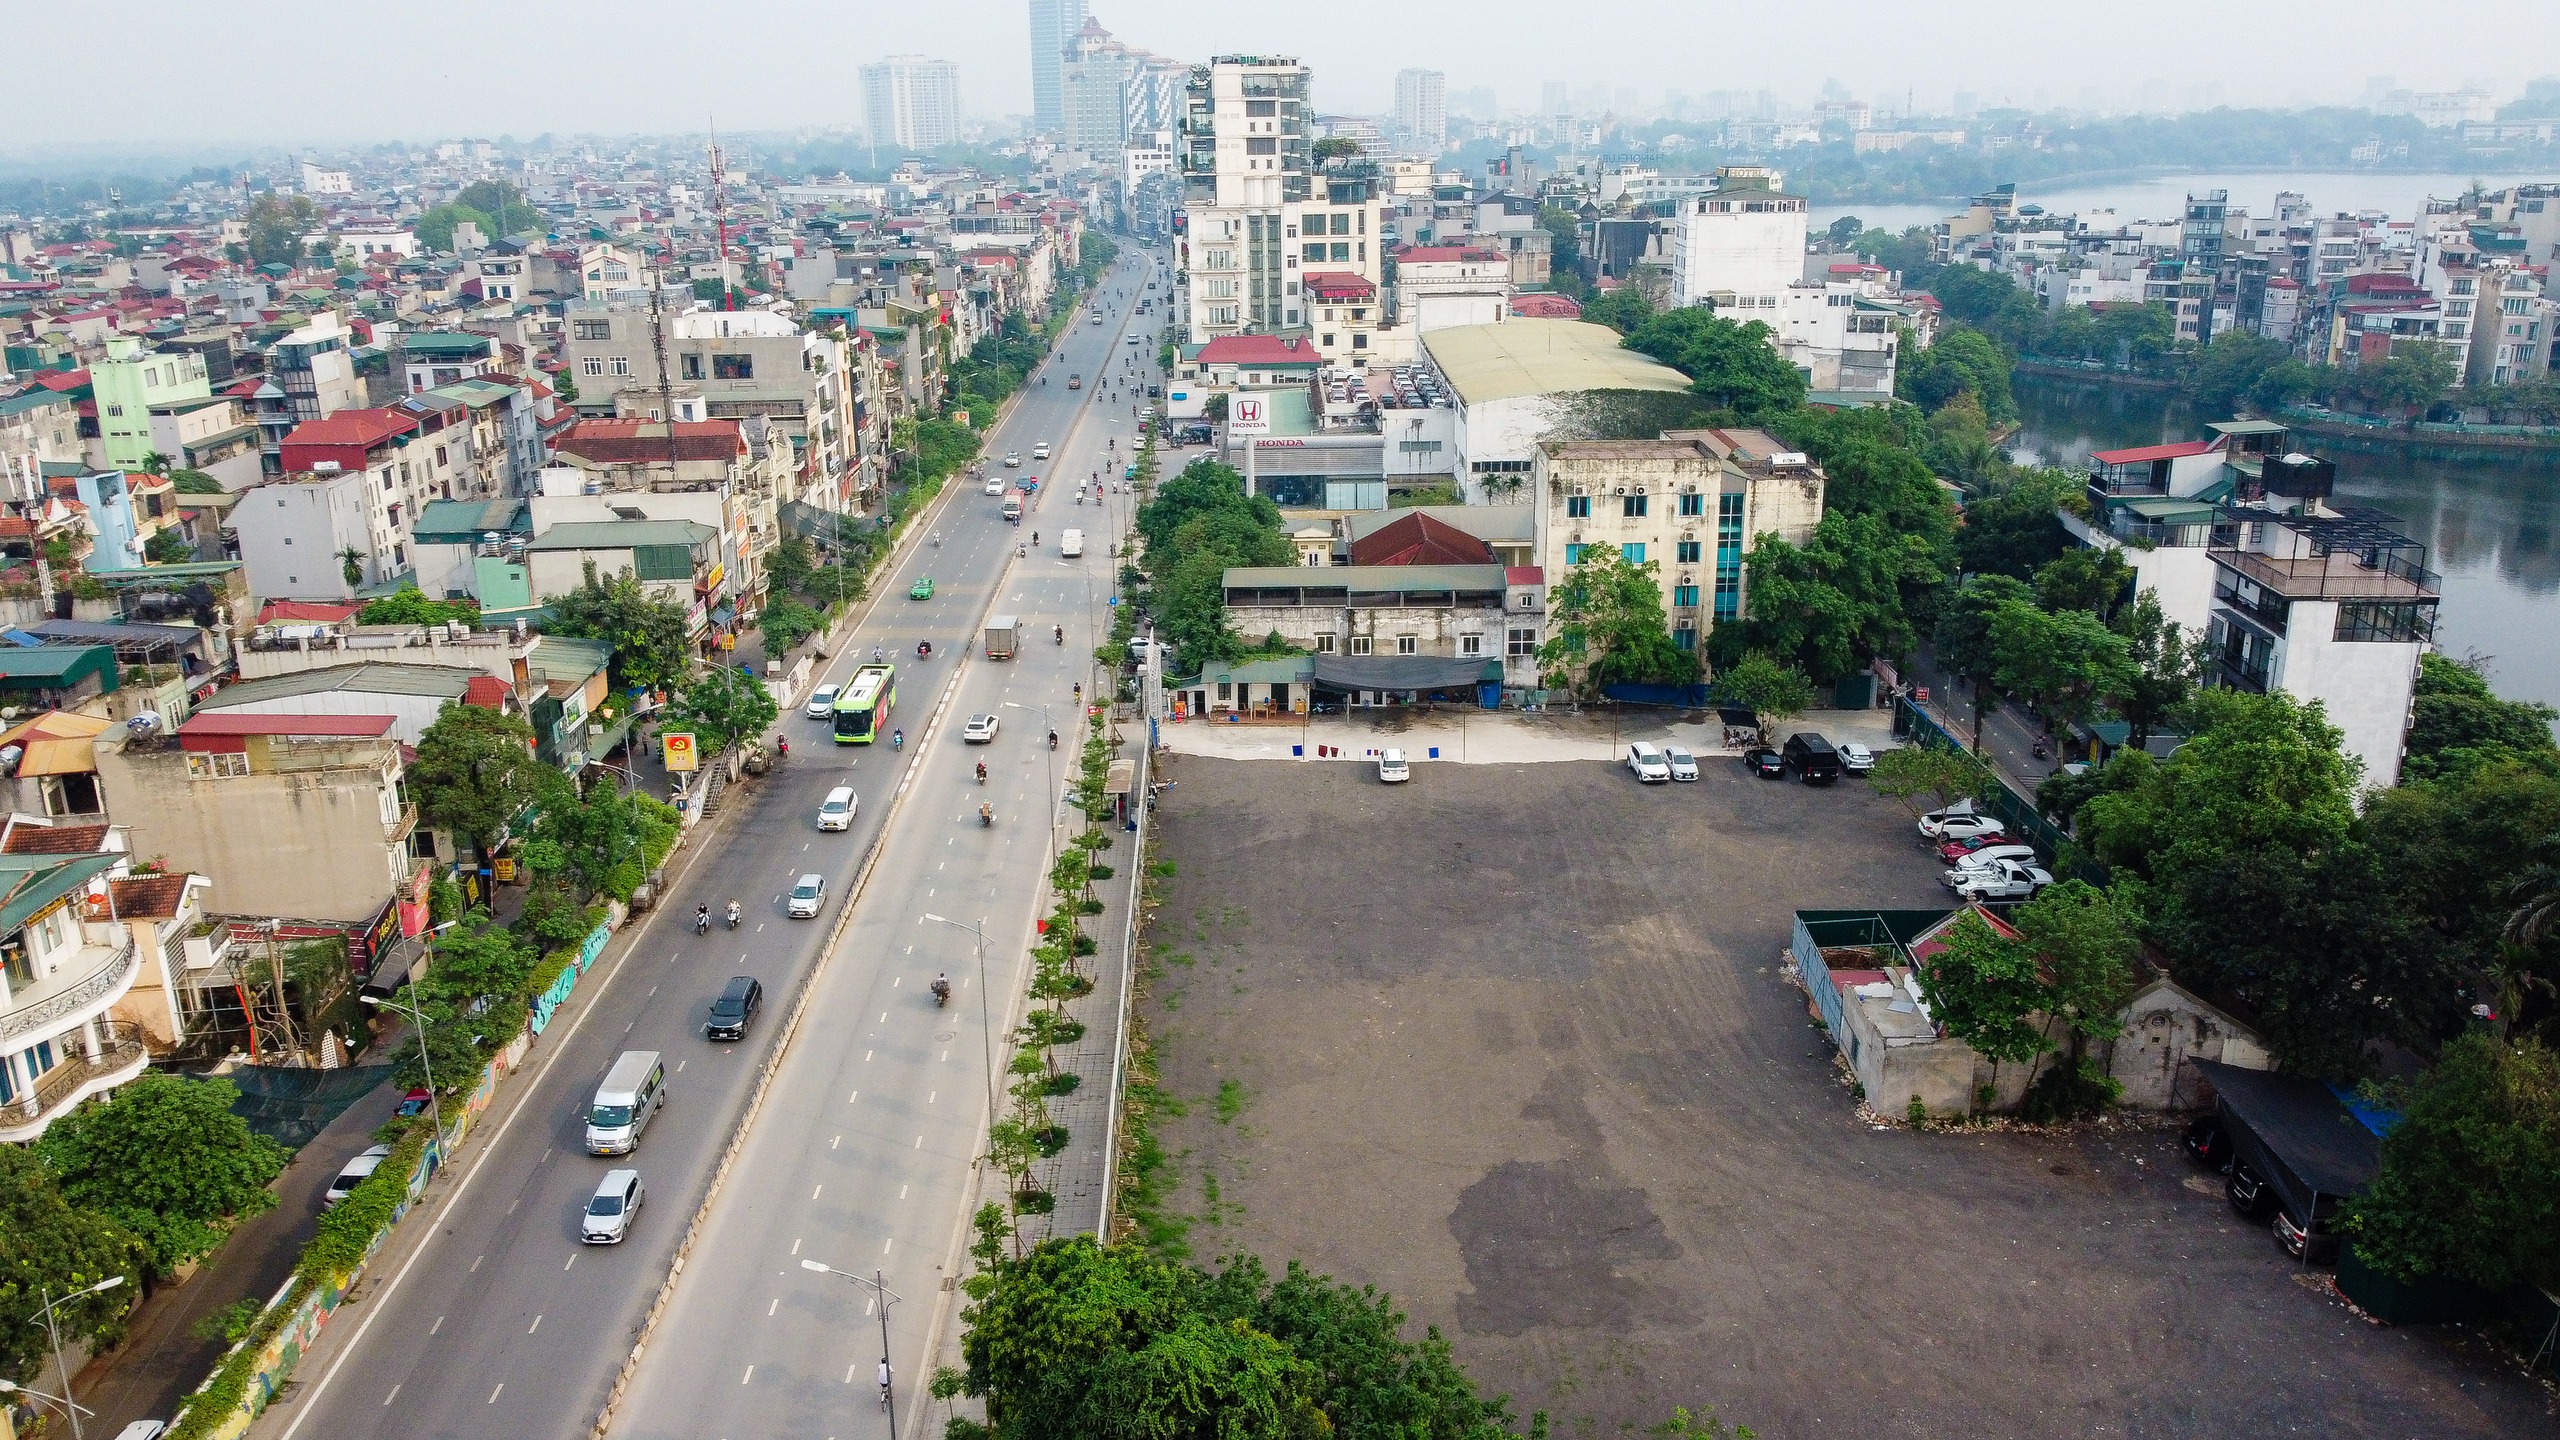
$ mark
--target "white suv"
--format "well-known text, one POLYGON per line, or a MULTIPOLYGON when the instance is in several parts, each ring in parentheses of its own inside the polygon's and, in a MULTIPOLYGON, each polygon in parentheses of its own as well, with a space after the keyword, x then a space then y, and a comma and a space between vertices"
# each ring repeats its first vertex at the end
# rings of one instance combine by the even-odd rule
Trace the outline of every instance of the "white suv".
POLYGON ((1625 763, 1630 771, 1643 783, 1668 783, 1672 778, 1669 764, 1661 750, 1651 743, 1638 741, 1630 744, 1625 763))

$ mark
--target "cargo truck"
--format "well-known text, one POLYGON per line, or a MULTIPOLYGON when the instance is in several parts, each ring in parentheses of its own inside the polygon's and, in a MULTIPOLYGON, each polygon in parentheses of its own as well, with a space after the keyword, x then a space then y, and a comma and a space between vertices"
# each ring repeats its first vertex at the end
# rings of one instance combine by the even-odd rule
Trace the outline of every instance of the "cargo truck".
POLYGON ((1010 615, 995 615, 987 622, 984 638, 985 655, 990 659, 1009 659, 1014 657, 1018 645, 1019 625, 1017 617, 1010 615))

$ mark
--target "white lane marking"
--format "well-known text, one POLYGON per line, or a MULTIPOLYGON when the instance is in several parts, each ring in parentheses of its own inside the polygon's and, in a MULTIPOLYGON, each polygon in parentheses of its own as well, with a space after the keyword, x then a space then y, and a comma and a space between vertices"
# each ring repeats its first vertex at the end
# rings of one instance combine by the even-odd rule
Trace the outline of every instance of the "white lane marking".
POLYGON ((938 1096, 938 1091, 930 1091, 928 1099, 928 1104, 932 1104, 938 1096))
POLYGON ((946 1048, 942 1053, 940 1057, 941 1061, 947 1062, 950 1051, 946 1048))
POLYGON ((888 1012, 882 1011, 880 1020, 884 1025, 888 1017, 888 1012))
POLYGON ((677 1073, 681 1073, 684 1069, 688 1061, 680 1061, 677 1073))
POLYGON ((755 1367, 751 1364, 742 1376, 741 1385, 746 1385, 751 1379, 755 1367))
POLYGON ((498 1398, 504 1387, 504 1382, 500 1382, 493 1390, 491 1395, 486 1403, 494 1405, 498 1398))
POLYGON ((813 1202, 818 1199, 823 1190, 823 1185, 822 1183, 814 1189, 812 1198, 813 1202))
POLYGON ((536 1331, 543 1317, 539 1313, 528 1327, 528 1336, 536 1331))
POLYGON ((475 1256, 475 1258, 468 1273, 475 1273, 485 1259, 485 1255, 475 1256))
POLYGON ((768 1318, 772 1317, 778 1309, 779 1298, 777 1295, 769 1305, 768 1312, 768 1318))
MULTIPOLYGON (((847 1384, 851 1384, 860 1362, 856 1361, 854 1364, 849 1366, 845 1379, 843 1383, 847 1384)), ((829 1440, 833 1440, 832 1436, 829 1440)))
POLYGON ((893 988, 899 988, 901 977, 893 976, 893 988))
POLYGON ((396 1397, 401 1388, 400 1384, 395 1384, 382 1402, 383 1406, 388 1407, 396 1397))
POLYGON ((564 1263, 564 1272, 571 1268, 574 1264, 577 1255, 573 1252, 570 1256, 564 1263))
POLYGON ((796 1237, 790 1253, 796 1256, 799 1252, 802 1242, 800 1238, 796 1237))
POLYGON ((909 1185, 902 1185, 899 1199, 903 1201, 907 1196, 909 1185))
POLYGON ((835 1149, 840 1147, 842 1137, 840 1133, 834 1137, 829 1149, 835 1149))
POLYGON ((889 1240, 884 1240, 883 1255, 888 1254, 893 1243, 893 1239, 889 1240))
POLYGON ((923 1136, 919 1134, 913 1147, 920 1150, 923 1136))
POLYGON ((429 1333, 431 1337, 438 1333, 446 1318, 445 1316, 439 1315, 431 1328, 429 1333))

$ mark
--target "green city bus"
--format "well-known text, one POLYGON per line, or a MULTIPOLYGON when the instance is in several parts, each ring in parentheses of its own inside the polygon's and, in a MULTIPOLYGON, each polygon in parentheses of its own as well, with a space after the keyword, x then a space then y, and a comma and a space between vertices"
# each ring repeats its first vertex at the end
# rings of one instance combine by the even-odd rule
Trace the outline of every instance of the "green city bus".
POLYGON ((893 667, 885 663, 859 666, 836 700, 833 711, 833 734, 837 744, 872 744, 894 706, 896 695, 893 667))

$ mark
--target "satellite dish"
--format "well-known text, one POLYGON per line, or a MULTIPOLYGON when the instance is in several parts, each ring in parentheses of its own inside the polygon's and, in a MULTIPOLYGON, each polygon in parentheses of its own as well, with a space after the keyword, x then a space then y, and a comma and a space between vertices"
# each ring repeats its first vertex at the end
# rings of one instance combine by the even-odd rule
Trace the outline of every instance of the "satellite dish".
POLYGON ((161 726, 163 718, 153 711, 139 711, 126 721, 127 729, 136 735, 147 735, 161 726))

